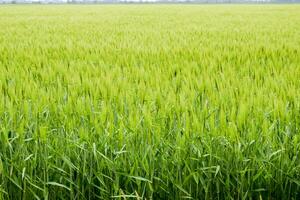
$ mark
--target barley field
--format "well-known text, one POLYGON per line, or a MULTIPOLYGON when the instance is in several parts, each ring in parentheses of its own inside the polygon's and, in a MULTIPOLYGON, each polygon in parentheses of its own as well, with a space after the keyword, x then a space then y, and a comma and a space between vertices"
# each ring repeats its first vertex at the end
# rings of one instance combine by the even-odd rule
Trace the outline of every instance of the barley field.
POLYGON ((96 199, 277 199, 300 199, 300 5, 14 5, 1 5, 0 10, 0 200, 63 199, 91 200, 96 199))

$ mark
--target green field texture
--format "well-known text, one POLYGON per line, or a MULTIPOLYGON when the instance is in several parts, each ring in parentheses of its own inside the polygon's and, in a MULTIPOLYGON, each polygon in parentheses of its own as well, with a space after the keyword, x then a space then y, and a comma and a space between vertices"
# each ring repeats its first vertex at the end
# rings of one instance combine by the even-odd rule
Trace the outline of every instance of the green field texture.
POLYGON ((0 200, 66 199, 215 199, 300 199, 300 5, 160 5, 0 5, 0 200))

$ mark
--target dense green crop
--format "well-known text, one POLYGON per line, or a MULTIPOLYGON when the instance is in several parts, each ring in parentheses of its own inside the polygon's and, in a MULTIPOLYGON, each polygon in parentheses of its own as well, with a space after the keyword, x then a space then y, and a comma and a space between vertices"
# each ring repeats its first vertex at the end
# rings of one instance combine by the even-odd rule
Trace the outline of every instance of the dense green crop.
POLYGON ((162 199, 300 199, 300 6, 296 5, 201 5, 134 5, 70 6, 57 5, 53 6, 0 6, 0 199, 109 199, 113 198, 162 199))

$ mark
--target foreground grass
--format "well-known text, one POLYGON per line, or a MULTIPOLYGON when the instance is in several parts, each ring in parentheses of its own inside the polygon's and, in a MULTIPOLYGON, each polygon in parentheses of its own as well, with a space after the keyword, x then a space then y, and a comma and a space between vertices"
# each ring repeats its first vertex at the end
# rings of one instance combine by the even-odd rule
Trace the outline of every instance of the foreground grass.
POLYGON ((300 193, 300 41, 300 6, 294 5, 236 6, 130 5, 110 6, 0 6, 0 199, 108 199, 112 198, 169 199, 193 198, 198 199, 300 199, 300 193))

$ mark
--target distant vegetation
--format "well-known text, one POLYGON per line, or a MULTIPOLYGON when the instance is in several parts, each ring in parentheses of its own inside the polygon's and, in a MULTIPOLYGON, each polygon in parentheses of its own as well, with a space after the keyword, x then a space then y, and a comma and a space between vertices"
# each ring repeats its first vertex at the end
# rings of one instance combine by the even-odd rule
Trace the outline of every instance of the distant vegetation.
POLYGON ((11 6, 1 5, 0 10, 0 200, 63 199, 275 199, 300 199, 300 5, 235 5, 231 6, 171 5, 119 5, 93 6, 89 5, 75 6, 11 6))
POLYGON ((300 3, 300 0, 0 0, 0 4, 3 3, 15 4, 30 3, 35 3, 48 4, 59 3, 76 4, 80 3, 81 4, 105 3, 194 3, 209 4, 213 4, 218 3, 216 4, 223 3, 300 3))

